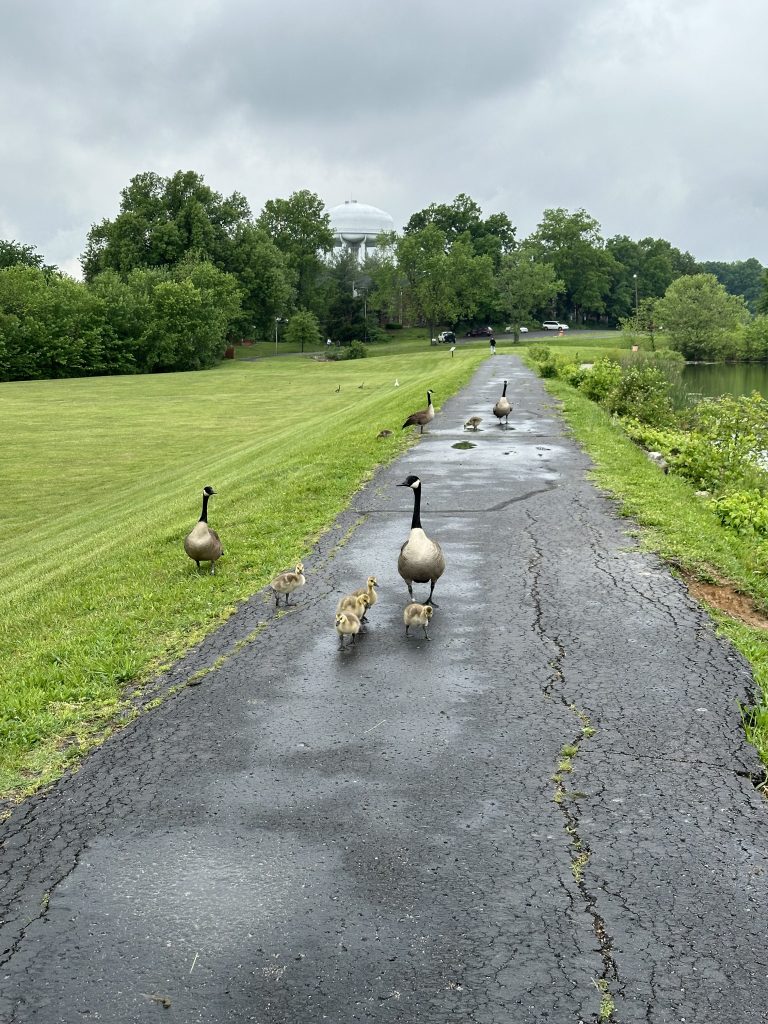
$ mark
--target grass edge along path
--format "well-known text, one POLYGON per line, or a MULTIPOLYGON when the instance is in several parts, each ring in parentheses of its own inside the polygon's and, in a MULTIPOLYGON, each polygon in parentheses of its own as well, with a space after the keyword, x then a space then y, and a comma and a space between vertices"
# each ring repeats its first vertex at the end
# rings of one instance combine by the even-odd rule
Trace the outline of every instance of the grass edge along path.
POLYGON ((432 348, 432 352, 332 364, 300 359, 231 364, 196 373, 2 384, 6 429, 2 447, 2 475, 13 497, 5 509, 7 526, 15 537, 0 598, 0 659, 3 669, 0 709, 0 796, 18 800, 77 766, 83 754, 133 717, 136 706, 125 698, 223 623, 242 601, 263 589, 275 573, 303 558, 373 473, 416 441, 412 433, 399 430, 406 414, 424 405, 426 386, 434 387, 437 407, 468 381, 487 354, 479 350, 456 360, 432 348), (210 522, 220 533, 226 550, 214 577, 196 572, 181 543, 199 513, 202 485, 211 483, 218 492, 210 510, 210 522), (376 435, 384 427, 394 432, 382 441, 376 435))
MULTIPOLYGON (((635 535, 643 548, 654 552, 668 562, 673 570, 707 582, 730 583, 738 592, 749 595, 764 613, 768 610, 768 584, 761 558, 750 541, 724 528, 704 502, 694 496, 694 487, 679 477, 664 474, 623 431, 604 410, 568 385, 555 379, 542 379, 546 389, 557 399, 568 426, 595 464, 590 476, 598 485, 619 501, 621 514, 636 521, 642 529, 635 535)), ((750 664, 757 686, 754 708, 740 708, 748 740, 755 746, 763 763, 768 766, 768 631, 747 625, 702 602, 716 622, 718 632, 729 640, 750 664)))

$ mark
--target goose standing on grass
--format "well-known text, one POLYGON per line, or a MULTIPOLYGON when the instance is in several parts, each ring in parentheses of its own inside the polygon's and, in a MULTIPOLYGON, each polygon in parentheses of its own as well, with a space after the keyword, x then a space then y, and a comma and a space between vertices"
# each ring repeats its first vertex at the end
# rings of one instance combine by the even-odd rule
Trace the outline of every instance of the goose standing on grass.
POLYGON ((427 625, 432 616, 433 612, 432 606, 428 604, 424 605, 417 603, 411 603, 404 609, 403 618, 406 637, 409 637, 409 630, 411 626, 421 626, 424 631, 425 640, 430 640, 427 630, 427 625))
POLYGON ((509 401, 506 397, 506 393, 508 381, 504 380, 502 395, 493 407, 493 413, 499 420, 501 426, 501 419, 505 419, 506 425, 508 425, 508 417, 511 410, 511 405, 509 401))
POLYGON ((285 605, 289 605, 289 596, 296 590, 304 586, 306 582, 303 565, 300 561, 296 566, 294 571, 288 571, 281 573, 271 581, 270 586, 275 594, 275 606, 279 606, 280 594, 285 595, 285 605))
POLYGON ((411 414, 404 423, 402 429, 412 425, 420 425, 420 433, 423 433, 424 426, 433 420, 435 413, 432 401, 432 390, 427 390, 427 407, 411 414))
POLYGON ((414 600, 412 583, 417 582, 422 583, 431 582, 430 592, 426 603, 436 606, 432 599, 435 583, 442 575, 445 569, 445 558, 439 543, 429 538, 423 530, 420 517, 421 481, 416 475, 409 475, 404 482, 396 486, 410 487, 413 491, 414 501, 411 529, 407 541, 402 545, 398 559, 398 572, 405 581, 412 601, 414 600))
POLYGON ((184 549, 188 556, 195 561, 199 570, 201 561, 208 561, 210 565, 210 573, 215 575, 215 563, 223 554, 223 547, 219 536, 209 525, 207 519, 208 500, 217 492, 210 486, 205 486, 203 490, 202 511, 198 522, 189 534, 184 539, 184 549))

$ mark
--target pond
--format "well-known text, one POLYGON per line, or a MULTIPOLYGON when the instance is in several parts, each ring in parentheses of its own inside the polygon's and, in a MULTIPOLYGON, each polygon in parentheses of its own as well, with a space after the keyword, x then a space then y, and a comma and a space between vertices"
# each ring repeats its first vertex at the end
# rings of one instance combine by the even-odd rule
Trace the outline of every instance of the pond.
POLYGON ((700 397, 714 397, 727 393, 734 395, 750 394, 756 390, 768 398, 768 364, 703 364, 685 364, 681 385, 682 395, 676 396, 676 404, 685 404, 686 396, 693 396, 694 401, 700 397))

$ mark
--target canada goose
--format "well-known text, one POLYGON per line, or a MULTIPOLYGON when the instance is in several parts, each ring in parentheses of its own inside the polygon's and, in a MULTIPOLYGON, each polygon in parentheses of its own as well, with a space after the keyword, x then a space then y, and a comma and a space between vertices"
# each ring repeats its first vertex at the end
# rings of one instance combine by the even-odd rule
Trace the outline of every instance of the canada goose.
POLYGON ((508 426, 508 416, 511 411, 511 407, 510 403, 506 397, 507 384, 509 383, 505 379, 503 387, 502 395, 493 407, 493 413, 499 420, 500 426, 503 417, 508 426))
POLYGON ((432 402, 432 390, 427 390, 427 407, 412 414, 405 420, 402 430, 411 425, 420 425, 420 433, 423 433, 424 426, 431 422, 435 414, 432 402))
POLYGON ((342 597, 338 603, 336 610, 337 614, 349 612, 354 615, 362 622, 369 605, 369 600, 366 590, 358 594, 349 594, 342 597))
POLYGON ((482 417, 478 416, 472 416, 466 421, 464 425, 464 429, 472 429, 476 431, 482 421, 482 417))
POLYGON ((398 572, 407 584, 411 600, 413 600, 412 582, 431 583, 429 598, 426 603, 433 604, 432 597, 435 584, 445 570, 445 559, 440 545, 428 537, 422 528, 420 518, 421 480, 414 475, 409 475, 404 482, 396 486, 410 487, 414 494, 414 503, 411 530, 408 540, 402 545, 398 560, 398 572))
POLYGON ((353 591, 351 596, 360 597, 365 597, 367 601, 367 608, 363 615, 362 621, 367 621, 367 610, 377 603, 378 597, 374 589, 378 586, 376 578, 372 576, 368 578, 366 587, 353 591))
POLYGON ((285 594, 285 605, 289 605, 289 596, 296 590, 304 586, 306 582, 303 565, 300 561, 296 566, 294 571, 289 571, 283 572, 274 578, 270 584, 271 588, 275 594, 276 602, 276 607, 279 606, 280 595, 285 594))
POLYGON ((393 431, 388 429, 383 429, 377 434, 377 438, 382 439, 393 435, 393 431))
POLYGON ((427 604, 411 603, 404 609, 403 618, 405 626, 406 637, 408 637, 410 627, 419 625, 423 627, 425 639, 430 640, 427 630, 427 625, 433 614, 433 609, 431 605, 427 604))
POLYGON ((208 526, 207 517, 208 499, 216 493, 211 486, 204 486, 203 491, 202 509, 200 519, 193 529, 184 539, 184 549, 188 556, 195 561, 199 570, 201 561, 209 561, 211 574, 215 574, 215 563, 223 554, 223 547, 217 532, 208 526))
POLYGON ((335 393, 340 393, 341 389, 341 385, 339 384, 335 390, 335 393))
POLYGON ((396 388, 400 386, 399 380, 397 377, 394 382, 394 387, 396 387, 396 388))
POLYGON ((350 646, 355 645, 355 638, 360 630, 360 621, 357 616, 350 612, 337 612, 336 617, 336 629, 340 638, 339 650, 344 650, 344 636, 351 636, 350 646))
POLYGON ((364 382, 359 385, 358 384, 358 389, 364 389, 365 385, 364 382))

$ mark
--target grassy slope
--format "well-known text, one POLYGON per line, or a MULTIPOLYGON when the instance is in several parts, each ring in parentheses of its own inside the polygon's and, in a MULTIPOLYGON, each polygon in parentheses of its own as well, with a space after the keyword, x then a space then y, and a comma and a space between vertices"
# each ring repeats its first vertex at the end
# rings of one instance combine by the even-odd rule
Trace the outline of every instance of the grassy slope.
MULTIPOLYGON (((564 413, 575 435, 596 463, 595 480, 620 500, 622 513, 633 518, 645 528, 639 537, 646 548, 659 552, 664 558, 706 580, 719 577, 732 581, 739 591, 751 595, 762 612, 768 612, 768 546, 737 535, 721 525, 706 504, 695 498, 691 485, 679 477, 665 476, 623 432, 601 408, 567 385, 557 380, 545 380, 548 390, 562 400, 564 413)), ((762 696, 759 708, 748 715, 747 734, 768 766, 768 638, 765 631, 749 627, 718 613, 713 613, 721 632, 726 635, 749 661, 762 696)))
POLYGON ((159 663, 174 658, 222 620, 238 602, 265 585, 274 573, 303 555, 377 465, 395 456, 409 441, 398 429, 406 414, 423 405, 426 386, 434 387, 436 404, 466 382, 487 352, 478 349, 451 360, 443 348, 335 364, 295 358, 246 363, 227 362, 215 370, 197 373, 0 384, 3 402, 2 475, 6 487, 5 535, 14 541, 5 551, 4 586, 0 598, 0 656, 4 673, 0 725, 0 793, 29 788, 57 774, 83 743, 116 714, 124 683, 147 676, 159 663), (182 550, 182 539, 198 517, 201 488, 208 483, 218 489, 208 517, 223 539, 226 553, 214 577, 197 574, 182 550), (395 428, 395 436, 382 442, 375 435, 382 427, 395 428))

